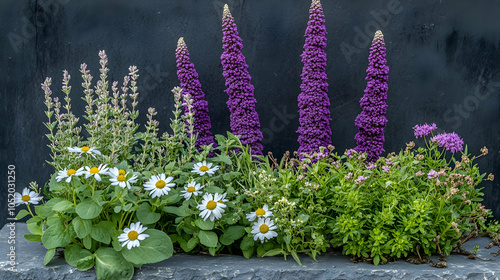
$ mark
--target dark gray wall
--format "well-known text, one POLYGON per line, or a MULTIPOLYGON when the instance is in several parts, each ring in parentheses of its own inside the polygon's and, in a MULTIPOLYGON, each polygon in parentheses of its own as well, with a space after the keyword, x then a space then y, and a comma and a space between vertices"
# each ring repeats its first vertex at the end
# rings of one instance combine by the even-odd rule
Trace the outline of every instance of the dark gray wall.
MULTIPOLYGON (((46 76, 53 77, 53 91, 61 97, 59 88, 64 68, 72 75, 74 109, 78 115, 83 112, 83 105, 79 64, 88 63, 94 76, 98 76, 98 51, 105 49, 109 57, 110 78, 121 81, 129 65, 137 65, 140 70, 140 122, 145 123, 144 115, 148 107, 156 107, 162 131, 166 130, 173 106, 170 89, 177 85, 174 51, 178 37, 184 37, 198 72, 209 106, 214 133, 224 134, 229 125, 220 58, 222 51, 221 13, 225 1, 92 1, 58 0, 34 1, 0 0, 0 47, 1 161, 0 224, 5 223, 6 207, 7 164, 16 165, 16 183, 19 191, 34 179, 42 185, 54 170, 44 162, 49 158, 44 125, 43 92, 39 86, 46 76)), ((500 135, 499 129, 500 57, 500 1, 458 1, 454 0, 428 1, 373 1, 323 0, 328 36, 328 60, 329 94, 331 102, 333 142, 339 151, 353 147, 356 130, 354 119, 360 111, 358 102, 366 85, 364 80, 370 41, 376 28, 381 28, 385 36, 390 75, 385 151, 397 151, 413 140, 412 125, 424 122, 435 122, 442 130, 455 131, 462 136, 472 152, 477 154, 486 144, 491 154, 477 161, 483 172, 492 172, 500 179, 500 135)), ((296 100, 299 90, 302 65, 300 61, 310 1, 259 0, 247 1, 227 0, 244 43, 243 52, 249 65, 264 136, 264 149, 278 155, 287 150, 296 150, 298 119, 296 100)), ((500 219, 500 180, 484 183, 485 203, 500 219)))

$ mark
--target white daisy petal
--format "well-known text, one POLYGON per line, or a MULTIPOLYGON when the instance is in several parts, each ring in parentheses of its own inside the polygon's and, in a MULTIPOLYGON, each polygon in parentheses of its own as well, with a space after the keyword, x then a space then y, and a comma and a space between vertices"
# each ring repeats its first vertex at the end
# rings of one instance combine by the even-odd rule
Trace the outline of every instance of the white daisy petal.
POLYGON ((118 240, 119 242, 123 242, 121 245, 122 247, 127 246, 127 249, 131 249, 134 247, 139 247, 140 245, 140 241, 143 241, 144 239, 149 237, 149 235, 147 234, 142 234, 147 228, 148 227, 143 227, 141 223, 137 222, 138 223, 131 223, 129 227, 130 228, 125 228, 123 233, 118 236, 118 240))

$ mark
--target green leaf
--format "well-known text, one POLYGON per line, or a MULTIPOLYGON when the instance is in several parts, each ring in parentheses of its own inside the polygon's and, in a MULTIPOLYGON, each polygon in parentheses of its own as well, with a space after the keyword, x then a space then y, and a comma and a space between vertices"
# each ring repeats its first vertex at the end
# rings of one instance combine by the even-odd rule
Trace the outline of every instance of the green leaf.
POLYGON ((52 209, 54 211, 58 211, 62 212, 67 210, 73 207, 73 203, 67 200, 63 200, 54 205, 52 209))
POLYGON ((89 220, 83 219, 79 217, 75 217, 71 223, 72 223, 77 236, 78 236, 78 238, 82 239, 89 234, 90 234, 91 230, 92 223, 91 220, 89 220))
POLYGON ((209 247, 209 253, 213 256, 215 256, 216 252, 216 249, 218 248, 214 247, 209 247))
POLYGON ((374 265, 378 265, 380 261, 380 257, 381 256, 377 255, 373 258, 373 261, 374 265))
POLYGON ((139 207, 136 212, 137 217, 142 224, 153 224, 157 222, 161 217, 161 214, 153 212, 151 207, 148 203, 144 203, 139 206, 139 207))
POLYGON ((223 162, 228 165, 232 165, 232 163, 231 158, 227 155, 219 155, 216 157, 211 159, 215 162, 223 162))
POLYGON ((221 194, 225 191, 224 190, 218 187, 214 186, 209 186, 211 187, 207 187, 203 190, 205 190, 205 192, 212 193, 217 193, 221 194))
POLYGON ((15 218, 17 220, 19 220, 23 218, 29 214, 29 212, 27 210, 23 209, 19 211, 15 218))
POLYGON ((43 231, 41 227, 41 226, 38 225, 38 223, 27 223, 27 227, 30 232, 31 233, 36 235, 40 235, 40 237, 43 233, 43 231))
POLYGON ((49 182, 49 188, 51 192, 59 192, 65 190, 66 188, 63 184, 63 182, 57 182, 56 177, 57 177, 56 174, 53 174, 49 182))
POLYGON ((95 253, 95 268, 97 279, 104 280, 121 280, 132 279, 134 272, 134 266, 124 258, 120 252, 116 252, 113 248, 109 248, 100 247, 95 253))
POLYGON ((121 206, 115 206, 114 209, 115 214, 116 213, 120 213, 120 212, 122 208, 121 206))
MULTIPOLYGON (((246 249, 252 248, 252 250, 255 243, 253 237, 246 235, 242 240, 240 244, 240 249, 243 251, 248 250, 246 249)), ((253 254, 253 249, 252 252, 253 254)))
POLYGON ((92 237, 89 235, 88 235, 84 238, 83 239, 83 244, 86 249, 90 250, 92 246, 92 237))
POLYGON ((195 236, 194 236, 187 242, 186 249, 188 249, 184 251, 188 252, 195 248, 198 243, 199 245, 199 238, 195 236))
POLYGON ((54 247, 53 249, 49 249, 46 254, 44 260, 44 262, 43 262, 45 266, 51 261, 55 254, 56 249, 54 247))
POLYGON ((129 250, 126 246, 121 250, 121 253, 126 260, 137 265, 160 262, 171 257, 173 253, 173 247, 172 242, 169 236, 165 233, 161 231, 153 229, 148 229, 143 233, 150 235, 140 242, 140 247, 134 247, 129 250))
POLYGON ((100 214, 102 210, 102 206, 101 205, 90 198, 87 198, 87 199, 83 201, 76 206, 76 212, 81 218, 86 219, 92 219, 96 218, 100 214))
POLYGON ((296 252, 295 251, 291 251, 291 254, 295 261, 301 266, 302 266, 302 265, 298 256, 296 252))
POLYGON ((245 249, 247 250, 242 250, 242 252, 245 258, 249 259, 252 256, 254 252, 254 247, 250 247, 250 248, 245 249))
POLYGON ((99 226, 100 225, 93 225, 91 228, 90 235, 93 239, 99 242, 101 242, 105 244, 109 244, 111 242, 111 238, 107 229, 99 226))
POLYGON ((56 225, 51 226, 43 233, 41 241, 46 249, 51 249, 59 247, 65 247, 71 242, 73 238, 72 238, 71 234, 68 234, 68 229, 64 227, 66 226, 60 224, 56 224, 56 225))
POLYGON ((220 235, 219 242, 222 244, 226 246, 228 246, 232 244, 236 240, 228 238, 223 235, 221 237, 220 235))
POLYGON ((237 240, 244 236, 246 234, 245 227, 236 225, 237 226, 231 226, 224 232, 223 237, 228 239, 237 240))
POLYGON ((262 255, 262 257, 273 256, 284 254, 284 252, 282 248, 276 248, 271 250, 270 250, 266 252, 262 255))
POLYGON ((207 220, 205 221, 201 219, 199 219, 195 221, 195 225, 202 230, 212 230, 214 227, 215 223, 212 221, 207 220))
POLYGON ((218 242, 218 239, 217 234, 211 231, 207 231, 201 230, 200 232, 199 230, 198 236, 200 240, 200 243, 208 247, 216 247, 218 242))
POLYGON ((186 217, 191 215, 191 210, 190 210, 188 205, 183 205, 179 207, 171 206, 166 206, 162 209, 166 212, 169 213, 174 214, 180 217, 186 217))
POLYGON ((76 267, 80 266, 79 270, 87 270, 93 267, 94 265, 94 261, 91 252, 82 248, 80 245, 74 244, 72 244, 65 248, 64 255, 66 262, 70 265, 76 267))
POLYGON ((303 214, 298 214, 300 215, 296 218, 301 221, 303 221, 301 222, 305 224, 308 221, 309 217, 309 215, 305 214, 301 213, 303 214))
POLYGON ((34 242, 39 242, 43 239, 41 239, 42 235, 34 234, 24 234, 24 238, 29 241, 34 242))

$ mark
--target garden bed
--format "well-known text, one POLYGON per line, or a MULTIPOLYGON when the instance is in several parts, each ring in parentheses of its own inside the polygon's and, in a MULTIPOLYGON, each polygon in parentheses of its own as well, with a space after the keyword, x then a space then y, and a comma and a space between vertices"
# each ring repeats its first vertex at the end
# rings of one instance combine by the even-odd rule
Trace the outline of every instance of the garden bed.
MULTIPOLYGON (((493 258, 489 261, 472 260, 462 255, 452 255, 447 257, 447 268, 434 268, 427 264, 415 265, 403 260, 377 266, 371 264, 350 262, 349 258, 338 253, 329 252, 317 257, 318 263, 309 257, 300 257, 303 265, 299 266, 292 258, 284 262, 283 257, 269 257, 261 258, 253 257, 248 260, 241 256, 216 256, 176 254, 169 259, 158 263, 145 265, 140 269, 136 269, 133 279, 286 279, 412 279, 500 279, 500 258, 493 258)), ((15 244, 8 244, 7 240, 11 234, 8 223, 0 232, 1 243, 0 248, 1 255, 0 264, 0 279, 96 279, 95 269, 80 271, 66 263, 62 257, 57 256, 46 266, 42 265, 46 250, 40 243, 32 243, 23 238, 23 235, 29 233, 25 223, 16 223, 15 234, 15 244), (9 256, 10 246, 15 246, 16 261, 15 272, 10 270, 9 256)), ((499 248, 484 249, 491 242, 489 238, 482 237, 470 240, 464 244, 466 250, 473 250, 474 246, 479 246, 478 257, 489 258, 499 248)), ((437 256, 432 259, 438 262, 437 256)))

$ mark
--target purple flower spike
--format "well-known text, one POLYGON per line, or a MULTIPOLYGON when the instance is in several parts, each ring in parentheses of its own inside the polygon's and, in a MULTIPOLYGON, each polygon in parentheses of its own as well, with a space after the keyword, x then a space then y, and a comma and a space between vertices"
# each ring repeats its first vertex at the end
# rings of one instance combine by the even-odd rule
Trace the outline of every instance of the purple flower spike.
POLYGON ((326 147, 331 144, 330 113, 329 107, 330 101, 327 94, 328 88, 326 69, 326 64, 327 60, 325 51, 326 45, 326 34, 325 21, 322 6, 319 0, 313 0, 310 7, 308 24, 304 35, 306 38, 304 46, 304 50, 301 56, 303 62, 301 92, 298 97, 299 127, 297 131, 299 135, 298 139, 299 145, 298 154, 311 154, 319 151, 320 146, 326 147))
POLYGON ((177 75, 180 82, 180 85, 183 90, 181 95, 189 94, 192 96, 193 102, 193 108, 195 112, 194 117, 194 133, 199 134, 196 143, 198 150, 202 151, 201 145, 208 145, 213 143, 213 147, 217 147, 213 136, 210 131, 211 127, 211 122, 208 113, 208 102, 204 100, 205 95, 202 90, 198 74, 194 66, 190 61, 188 49, 182 37, 178 40, 176 51, 177 75))
POLYGON ((364 96, 360 99, 360 104, 362 108, 362 112, 358 115, 355 121, 358 131, 355 137, 357 144, 355 150, 361 153, 366 151, 367 155, 367 161, 371 162, 376 161, 384 150, 383 145, 385 139, 384 132, 387 122, 386 114, 387 110, 387 103, 386 105, 388 86, 387 82, 388 80, 389 68, 386 64, 386 51, 384 39, 382 32, 379 29, 375 34, 370 50, 369 61, 367 72, 367 85, 364 96))
POLYGON ((436 124, 434 123, 433 123, 430 125, 426 123, 423 125, 415 125, 413 128, 415 137, 417 138, 426 136, 437 128, 436 124))
POLYGON ((227 103, 228 108, 230 112, 230 126, 233 134, 242 136, 240 139, 243 145, 249 145, 251 149, 251 153, 255 155, 262 155, 262 143, 263 135, 260 129, 260 124, 259 117, 255 109, 256 100, 254 97, 254 87, 251 83, 251 77, 249 73, 245 58, 241 51, 243 47, 242 40, 238 34, 237 27, 226 3, 224 7, 222 23, 223 29, 223 47, 224 51, 221 57, 221 61, 223 69, 223 75, 225 79, 225 84, 227 88, 225 91, 229 96, 227 103))
POLYGON ((460 136, 453 132, 454 133, 445 133, 439 134, 431 138, 431 141, 436 142, 437 142, 439 147, 445 147, 445 149, 450 151, 453 153, 458 152, 463 150, 463 145, 464 143, 460 136))

